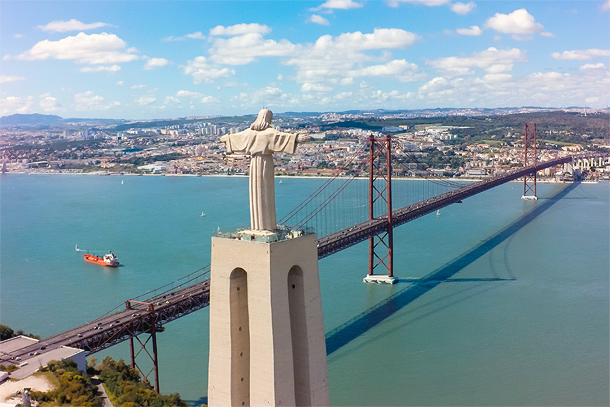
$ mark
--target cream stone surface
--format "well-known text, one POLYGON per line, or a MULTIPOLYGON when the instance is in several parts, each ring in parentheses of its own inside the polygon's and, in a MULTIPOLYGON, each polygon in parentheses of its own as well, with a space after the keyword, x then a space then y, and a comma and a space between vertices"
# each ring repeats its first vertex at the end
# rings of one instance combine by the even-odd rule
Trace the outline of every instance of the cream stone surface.
POLYGON ((235 152, 251 155, 251 159, 249 175, 249 189, 251 224, 252 230, 275 230, 277 226, 276 217, 274 181, 274 168, 273 153, 278 152, 294 154, 298 142, 309 140, 309 136, 293 133, 282 132, 273 128, 271 124, 273 113, 267 109, 261 109, 255 122, 246 130, 236 133, 223 135, 220 140, 225 142, 228 154, 235 152))
POLYGON ((259 406, 264 405, 289 406, 302 405, 329 406, 326 354, 319 281, 316 239, 315 234, 271 243, 250 242, 216 237, 212 238, 211 296, 210 305, 210 346, 208 400, 209 406, 259 406))

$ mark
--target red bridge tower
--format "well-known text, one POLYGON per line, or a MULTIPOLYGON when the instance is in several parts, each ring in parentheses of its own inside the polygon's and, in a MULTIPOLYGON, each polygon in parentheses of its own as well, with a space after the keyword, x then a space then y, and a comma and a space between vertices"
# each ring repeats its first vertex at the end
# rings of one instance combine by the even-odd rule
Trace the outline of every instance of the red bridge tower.
POLYGON ((392 141, 389 135, 382 139, 376 139, 372 134, 369 138, 370 157, 369 162, 369 221, 382 216, 386 222, 386 229, 381 233, 369 238, 369 268, 368 275, 364 278, 363 282, 386 283, 395 284, 398 280, 393 274, 393 231, 392 208, 391 178, 392 174, 392 162, 391 157, 392 141), (384 274, 375 274, 374 270, 379 267, 384 274), (387 214, 377 212, 383 212, 387 214))
MULTIPOLYGON (((524 167, 532 166, 536 168, 538 163, 537 156, 536 129, 536 124, 528 125, 527 122, 524 126, 524 167)), ((523 181, 523 192, 522 199, 527 200, 537 200, 536 189, 537 170, 532 173, 525 175, 523 181)))

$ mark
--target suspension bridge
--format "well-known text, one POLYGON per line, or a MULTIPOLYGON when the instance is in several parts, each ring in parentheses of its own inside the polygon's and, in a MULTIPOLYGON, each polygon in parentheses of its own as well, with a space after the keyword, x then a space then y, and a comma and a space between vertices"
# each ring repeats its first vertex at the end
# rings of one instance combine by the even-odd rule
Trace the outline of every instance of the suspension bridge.
MULTIPOLYGON (((536 174, 545 169, 577 162, 586 163, 589 169, 597 165, 610 165, 610 155, 606 153, 590 153, 556 158, 538 163, 535 139, 535 126, 533 140, 528 140, 528 129, 526 125, 523 166, 477 182, 457 182, 429 175, 429 171, 410 154, 401 151, 401 147, 390 136, 379 138, 370 135, 368 144, 352 156, 334 178, 330 178, 294 210, 279 221, 282 234, 305 233, 312 228, 318 232, 318 257, 323 258, 365 241, 369 240, 369 273, 368 277, 393 280, 393 228, 404 224, 507 182, 523 178, 523 199, 536 199, 536 174), (426 178, 416 183, 411 182, 403 184, 416 185, 416 190, 392 192, 399 183, 392 182, 393 169, 408 163, 411 169, 415 165, 426 178), (331 203, 347 201, 351 211, 333 208, 331 203), (398 209, 394 209, 396 196, 407 195, 411 201, 401 202, 398 209), (364 157, 368 165, 368 171, 352 171, 363 167, 356 157, 364 157), (363 174, 368 176, 368 182, 363 182, 363 174), (357 192, 364 186, 366 193, 357 192), (363 199, 368 199, 368 205, 362 203, 363 199), (347 168, 353 170, 346 176, 347 168), (374 271, 382 270, 381 274, 374 271)), ((153 291, 154 295, 148 293, 128 300, 95 320, 11 353, 0 355, 0 363, 23 362, 42 353, 65 346, 81 349, 89 355, 124 341, 130 341, 132 367, 139 368, 136 358, 143 353, 151 359, 153 367, 148 373, 140 369, 146 379, 154 373, 155 390, 159 391, 156 333, 163 331, 167 323, 208 306, 210 284, 208 276, 211 269, 207 266, 153 291), (150 342, 153 350, 147 350, 150 342), (144 341, 139 337, 147 335, 144 341)))

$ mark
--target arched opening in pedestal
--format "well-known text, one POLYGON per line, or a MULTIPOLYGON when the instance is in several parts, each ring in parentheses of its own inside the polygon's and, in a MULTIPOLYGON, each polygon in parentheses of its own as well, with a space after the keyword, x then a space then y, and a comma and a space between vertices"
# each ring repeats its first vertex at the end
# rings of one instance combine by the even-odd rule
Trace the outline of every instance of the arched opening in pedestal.
POLYGON ((292 343, 294 378, 295 400, 297 406, 307 406, 311 405, 311 398, 310 379, 309 375, 310 369, 309 363, 310 363, 308 330, 306 314, 305 291, 303 272, 299 266, 293 266, 290 270, 287 277, 291 336, 292 343))
POLYGON ((250 344, 249 321, 248 296, 248 285, 247 274, 245 270, 240 268, 236 268, 231 272, 230 279, 230 317, 231 321, 230 325, 231 333, 231 399, 237 401, 238 405, 245 406, 250 406, 250 344))

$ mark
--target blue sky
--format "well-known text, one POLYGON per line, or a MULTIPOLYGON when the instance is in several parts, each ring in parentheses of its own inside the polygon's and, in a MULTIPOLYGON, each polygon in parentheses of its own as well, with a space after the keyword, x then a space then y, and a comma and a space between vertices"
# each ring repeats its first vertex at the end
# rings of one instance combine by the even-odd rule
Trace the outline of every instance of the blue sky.
POLYGON ((584 106, 603 108, 610 106, 610 0, 559 1, 377 0, 279 1, 4 1, 0 1, 0 116, 16 113, 41 113, 72 117, 146 119, 194 116, 251 114, 266 106, 275 111, 339 111, 351 109, 398 109, 533 106, 553 107, 584 106))

